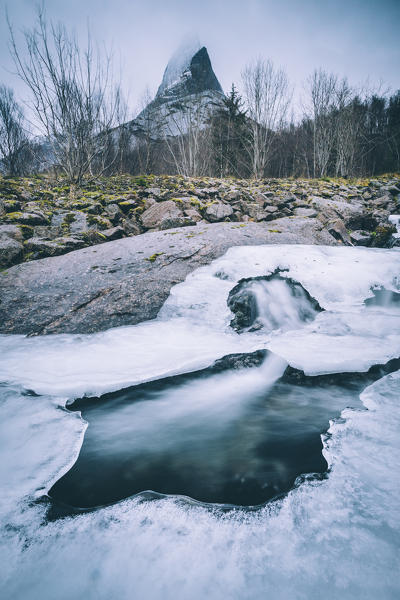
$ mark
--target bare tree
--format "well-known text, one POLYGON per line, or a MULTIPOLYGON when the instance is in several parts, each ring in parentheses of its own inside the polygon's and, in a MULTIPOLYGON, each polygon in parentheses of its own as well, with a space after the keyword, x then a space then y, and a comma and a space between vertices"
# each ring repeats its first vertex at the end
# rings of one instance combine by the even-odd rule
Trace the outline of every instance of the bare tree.
POLYGON ((211 155, 211 131, 208 125, 214 107, 209 101, 208 96, 192 95, 183 103, 179 103, 175 106, 169 106, 166 121, 163 127, 164 133, 164 141, 177 172, 181 175, 194 177, 206 174, 210 165, 211 155))
POLYGON ((248 150, 251 157, 253 177, 259 178, 263 176, 270 160, 275 136, 284 123, 291 100, 291 96, 287 76, 283 70, 274 67, 273 63, 269 60, 258 59, 255 63, 246 66, 242 74, 243 79, 248 120, 250 130, 248 150))
POLYGON ((148 85, 141 97, 140 102, 139 115, 136 120, 139 129, 136 133, 135 146, 139 172, 148 174, 156 170, 155 159, 156 151, 158 148, 158 142, 162 136, 158 122, 155 116, 156 114, 152 108, 153 95, 148 85))
POLYGON ((102 172, 110 167, 110 162, 117 160, 119 152, 110 152, 110 143, 115 144, 121 117, 121 96, 120 87, 113 84, 110 66, 110 57, 103 57, 93 51, 89 32, 86 49, 81 51, 74 36, 68 33, 62 24, 48 26, 43 10, 38 9, 36 28, 24 33, 25 49, 19 48, 11 25, 9 25, 11 40, 11 49, 18 73, 31 92, 33 113, 41 130, 51 147, 52 160, 71 182, 79 183, 84 175, 102 172))
POLYGON ((350 173, 354 174, 357 167, 357 156, 360 152, 360 140, 363 118, 360 99, 349 85, 346 78, 337 83, 336 96, 336 114, 335 123, 336 127, 335 148, 335 175, 345 177, 350 173))
POLYGON ((19 175, 23 174, 27 165, 27 153, 29 141, 26 131, 23 113, 14 96, 13 90, 4 85, 0 85, 0 153, 2 165, 4 172, 10 175, 19 175))
POLYGON ((336 100, 337 86, 337 77, 322 70, 322 68, 314 71, 312 75, 308 80, 308 84, 311 100, 311 111, 313 122, 313 177, 322 177, 326 175, 328 170, 329 160, 331 159, 335 141, 335 127, 334 112, 336 100))

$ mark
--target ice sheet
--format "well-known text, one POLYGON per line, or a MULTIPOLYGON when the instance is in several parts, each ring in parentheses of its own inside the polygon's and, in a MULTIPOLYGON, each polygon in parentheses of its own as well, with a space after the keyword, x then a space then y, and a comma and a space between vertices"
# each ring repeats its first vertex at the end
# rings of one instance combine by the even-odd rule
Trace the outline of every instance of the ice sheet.
POLYGON ((363 307, 372 285, 398 290, 400 251, 302 246, 235 248, 209 266, 195 272, 175 288, 157 320, 134 327, 116 329, 90 336, 67 335, 28 339, 21 336, 0 337, 0 380, 9 382, 0 388, 1 499, 0 504, 0 596, 16 600, 92 599, 97 600, 144 598, 151 600, 222 598, 246 600, 285 599, 389 599, 399 597, 399 479, 397 470, 400 459, 400 372, 387 376, 368 388, 362 395, 367 411, 345 410, 324 438, 324 454, 332 470, 325 481, 304 481, 285 498, 256 512, 221 513, 172 499, 144 502, 132 499, 95 512, 49 523, 45 522, 46 506, 33 503, 76 460, 86 423, 62 408, 67 399, 86 393, 98 393, 170 373, 182 372, 204 366, 223 354, 267 347, 309 372, 362 369, 400 353, 399 318, 396 308, 363 307), (232 316, 226 306, 226 296, 240 278, 269 274, 277 267, 288 268, 288 275, 299 281, 326 311, 306 326, 285 332, 236 334, 228 326, 232 316), (41 397, 23 394, 18 385, 35 390, 41 397))

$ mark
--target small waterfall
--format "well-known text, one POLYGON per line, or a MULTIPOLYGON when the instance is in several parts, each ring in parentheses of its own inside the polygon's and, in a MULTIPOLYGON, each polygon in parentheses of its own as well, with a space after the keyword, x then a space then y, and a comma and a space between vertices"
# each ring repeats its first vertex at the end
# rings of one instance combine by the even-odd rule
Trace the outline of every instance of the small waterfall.
POLYGON ((268 331, 279 330, 284 331, 301 327, 305 323, 313 320, 322 309, 314 298, 303 288, 301 284, 289 278, 283 277, 279 274, 275 273, 265 278, 257 278, 240 282, 231 292, 228 299, 228 305, 236 315, 231 324, 235 329, 242 331, 246 329, 254 330, 262 328, 268 331))

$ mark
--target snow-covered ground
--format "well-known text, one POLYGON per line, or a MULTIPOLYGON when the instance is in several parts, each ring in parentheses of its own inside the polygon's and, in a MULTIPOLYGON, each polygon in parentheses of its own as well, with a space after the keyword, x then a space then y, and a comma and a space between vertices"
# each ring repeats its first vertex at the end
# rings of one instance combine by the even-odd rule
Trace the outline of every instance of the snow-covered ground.
MULTIPOLYGON (((77 414, 63 410, 67 402, 83 395, 96 395, 160 377, 203 368, 225 354, 267 348, 307 374, 364 370, 400 355, 400 305, 364 306, 364 300, 372 295, 373 286, 399 292, 400 250, 303 246, 232 247, 225 256, 191 274, 185 282, 174 287, 157 320, 92 335, 57 335, 44 337, 0 336, 0 412, 1 482, 0 515, 1 523, 0 568, 2 597, 15 599, 112 598, 181 599, 213 598, 264 599, 269 597, 291 599, 334 598, 398 598, 400 591, 398 576, 399 538, 400 372, 388 375, 365 390, 361 397, 368 411, 346 409, 323 436, 324 455, 331 468, 326 481, 304 480, 283 499, 255 511, 234 511, 225 514, 174 498, 149 501, 133 498, 94 512, 47 523, 45 503, 36 503, 76 460, 87 427, 77 414), (279 299, 285 327, 271 332, 267 328, 238 335, 228 326, 232 317, 225 300, 239 279, 269 274, 277 268, 288 269, 287 275, 300 282, 325 310, 305 326, 289 318, 293 307, 283 296, 279 299)), ((236 373, 232 386, 232 410, 242 390, 264 383, 249 380, 249 372, 236 373)), ((230 411, 229 389, 217 391, 226 411, 230 411)), ((272 370, 265 369, 265 386, 272 370)))

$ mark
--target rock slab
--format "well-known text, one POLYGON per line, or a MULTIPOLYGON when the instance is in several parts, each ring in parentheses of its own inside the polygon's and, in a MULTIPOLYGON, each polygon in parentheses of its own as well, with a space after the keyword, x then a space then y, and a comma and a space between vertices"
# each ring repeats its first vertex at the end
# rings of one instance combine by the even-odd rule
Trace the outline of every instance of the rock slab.
POLYGON ((199 266, 206 265, 223 254, 232 246, 272 244, 315 244, 334 245, 338 243, 322 226, 317 218, 280 218, 272 222, 239 224, 232 223, 200 224, 196 226, 147 233, 130 238, 126 238, 74 251, 65 255, 33 261, 15 266, 0 274, 0 332, 33 335, 67 332, 72 333, 91 333, 118 326, 135 324, 155 317, 168 296, 172 286, 184 280, 189 273, 199 266))

